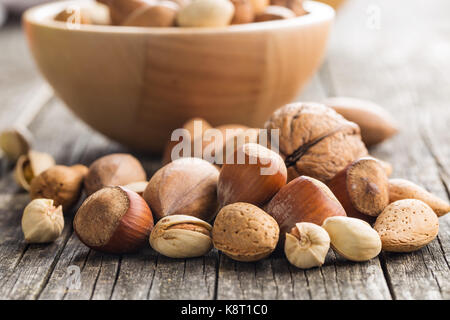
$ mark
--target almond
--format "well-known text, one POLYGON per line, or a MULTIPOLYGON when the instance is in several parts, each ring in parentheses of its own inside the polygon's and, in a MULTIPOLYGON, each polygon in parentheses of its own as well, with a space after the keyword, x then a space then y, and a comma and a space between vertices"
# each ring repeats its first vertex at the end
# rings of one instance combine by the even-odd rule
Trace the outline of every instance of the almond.
POLYGON ((390 204, 378 217, 374 225, 374 229, 379 233, 382 243, 382 249, 386 251, 395 252, 411 252, 420 249, 432 241, 438 235, 439 224, 437 216, 427 204, 419 200, 413 199, 400 200, 390 204))
POLYGON ((324 104, 332 108, 346 119, 360 125, 362 140, 368 147, 379 143, 395 135, 398 131, 397 126, 390 114, 380 106, 370 101, 346 97, 333 97, 325 100, 324 104))

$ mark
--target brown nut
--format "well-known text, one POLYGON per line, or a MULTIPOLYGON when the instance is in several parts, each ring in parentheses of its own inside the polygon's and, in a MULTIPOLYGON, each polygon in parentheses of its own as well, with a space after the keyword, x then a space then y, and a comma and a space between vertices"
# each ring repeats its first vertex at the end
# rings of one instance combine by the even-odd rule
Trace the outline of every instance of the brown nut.
POLYGON ((30 189, 30 185, 34 177, 38 176, 42 172, 55 165, 55 161, 53 157, 49 154, 30 150, 27 154, 19 157, 16 164, 14 171, 14 177, 17 183, 23 188, 28 191, 30 189))
POLYGON ((450 212, 450 204, 446 201, 432 194, 423 188, 417 185, 410 181, 403 179, 389 179, 389 199, 390 203, 400 200, 407 199, 416 199, 422 201, 431 207, 438 217, 440 217, 450 212))
POLYGON ((255 22, 262 22, 275 20, 290 19, 295 18, 296 14, 291 10, 285 7, 279 6, 269 5, 271 6, 266 7, 264 11, 260 13, 255 16, 255 22))
POLYGON ((136 251, 146 244, 152 228, 153 228, 153 219, 151 211, 142 197, 134 192, 121 187, 106 187, 96 192, 87 198, 76 213, 73 223, 74 230, 78 237, 84 244, 92 249, 105 252, 116 253, 126 253, 136 251))
POLYGON ((132 155, 116 153, 118 154, 112 154, 99 158, 90 165, 88 173, 84 181, 84 185, 87 195, 90 195, 106 186, 117 186, 124 185, 135 182, 147 180, 146 174, 140 162, 132 155))
POLYGON ((287 233, 284 248, 286 256, 290 263, 299 268, 306 269, 323 265, 325 259, 330 247, 330 238, 327 232, 322 227, 312 223, 303 222, 301 223, 297 223, 290 233, 287 233))
POLYGON ((31 199, 44 198, 54 200, 55 206, 62 205, 63 209, 66 210, 73 206, 78 200, 81 194, 83 180, 86 175, 88 170, 87 167, 80 165, 69 167, 60 165, 56 165, 43 172, 32 180, 30 187, 30 195, 31 199))
POLYGON ((156 3, 156 0, 97 0, 97 1, 106 5, 109 7, 111 21, 113 25, 121 25, 128 17, 131 14, 139 8, 148 6, 156 3))
POLYGON ((399 252, 410 252, 418 250, 428 244, 437 236, 439 228, 439 223, 438 218, 431 208, 425 203, 419 200, 411 199, 400 200, 390 204, 378 217, 374 225, 374 229, 379 233, 382 243, 382 247, 384 251, 399 252))
POLYGON ((235 8, 235 11, 231 24, 241 24, 250 23, 254 21, 255 15, 253 6, 251 0, 230 0, 233 4, 235 8))
POLYGON ((266 211, 276 220, 280 227, 281 237, 280 246, 284 241, 284 235, 292 229, 296 223, 303 222, 307 222, 314 223, 318 225, 322 225, 325 219, 332 216, 346 216, 345 210, 327 186, 318 180, 306 176, 302 176, 293 180, 279 190, 266 207, 266 211))
POLYGON ((32 137, 31 133, 27 129, 23 127, 16 127, 8 129, 1 132, 0 137, 0 147, 9 160, 13 161, 17 161, 18 158, 23 155, 26 155, 30 149, 32 137))
POLYGON ((90 12, 85 9, 74 8, 67 8, 63 10, 56 15, 54 19, 56 21, 65 22, 73 24, 92 24, 92 21, 89 13, 90 12))
POLYGON ((224 27, 230 24, 234 14, 234 5, 228 0, 195 0, 180 10, 177 16, 177 24, 181 27, 224 27))
POLYGON ((285 7, 293 11, 297 16, 301 16, 307 14, 307 13, 304 8, 303 5, 304 0, 271 0, 271 5, 285 7))
POLYGON ((326 99, 324 103, 328 106, 332 108, 346 119, 358 124, 361 130, 362 140, 368 147, 380 143, 396 134, 398 130, 397 126, 394 120, 388 112, 380 106, 372 102, 364 100, 346 97, 334 97, 326 99))
POLYGON ((216 218, 213 226, 212 235, 214 246, 228 256, 234 260, 247 262, 260 260, 270 255, 274 250, 277 244, 279 236, 279 228, 276 222, 272 217, 262 210, 254 205, 240 202, 228 205, 221 209, 216 218))
POLYGON ((150 238, 150 244, 154 250, 168 257, 175 258, 187 258, 203 256, 212 249, 212 241, 210 233, 212 229, 211 225, 195 217, 183 215, 171 215, 163 218, 156 224, 151 233, 150 238))
POLYGON ((298 176, 305 175, 326 182, 332 178, 349 164, 355 160, 367 155, 367 150, 361 140, 359 128, 355 123, 346 120, 332 109, 320 104, 310 103, 293 103, 276 110, 265 125, 266 129, 279 129, 279 149, 288 169, 288 181, 298 176))
POLYGON ((270 5, 270 0, 250 0, 251 3, 255 14, 259 14, 263 12, 264 12, 265 8, 270 5))
POLYGON ((220 206, 224 206, 236 202, 245 202, 260 206, 264 205, 267 202, 286 184, 287 174, 287 170, 281 157, 276 153, 258 144, 250 143, 244 145, 235 152, 235 162, 228 164, 224 164, 220 172, 217 190, 218 198, 220 206))
POLYGON ((380 162, 375 159, 366 157, 355 161, 340 172, 332 179, 329 181, 328 186, 345 209, 347 216, 362 219, 369 223, 373 223, 375 219, 385 208, 389 203, 388 178, 380 162))
POLYGON ((123 26, 154 27, 170 27, 175 25, 175 19, 178 12, 180 8, 179 5, 174 2, 170 1, 162 1, 155 4, 147 6, 143 6, 139 8, 130 14, 121 24, 123 26))
POLYGON ((206 221, 212 220, 217 212, 218 205, 217 200, 217 182, 219 175, 219 171, 215 166, 204 160, 197 158, 180 158, 159 169, 150 180, 147 187, 144 192, 143 197, 151 208, 154 215, 157 220, 170 215, 187 215, 196 217, 206 221))

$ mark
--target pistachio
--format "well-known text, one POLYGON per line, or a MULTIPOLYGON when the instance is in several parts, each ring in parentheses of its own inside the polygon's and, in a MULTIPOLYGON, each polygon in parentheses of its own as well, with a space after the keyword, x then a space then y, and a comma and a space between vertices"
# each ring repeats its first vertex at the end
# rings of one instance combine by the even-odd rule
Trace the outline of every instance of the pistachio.
POLYGON ((61 206, 55 207, 53 204, 53 200, 49 199, 35 199, 28 204, 24 210, 21 222, 25 240, 30 243, 45 243, 54 241, 59 237, 64 227, 64 220, 61 206))
POLYGON ((132 183, 122 186, 125 188, 135 192, 141 196, 143 196, 143 194, 148 184, 148 182, 146 181, 139 181, 137 182, 132 183))
POLYGON ((31 181, 42 172, 55 165, 55 161, 52 156, 46 153, 39 152, 30 150, 27 154, 20 156, 17 161, 16 166, 14 170, 14 177, 17 183, 26 190, 28 191, 30 188, 31 181))
POLYGON ((326 218, 322 226, 328 233, 330 237, 332 246, 340 255, 349 260, 354 261, 366 261, 375 257, 380 253, 382 245, 379 234, 366 222, 360 219, 340 216, 326 218))
POLYGON ((7 158, 12 161, 16 161, 19 157, 26 154, 30 150, 30 146, 32 138, 31 134, 26 128, 16 127, 15 128, 5 129, 0 135, 0 147, 3 151, 7 158))
POLYGON ((284 247, 286 256, 290 263, 299 268, 306 269, 323 265, 330 246, 330 238, 327 232, 321 227, 315 224, 303 222, 304 223, 297 223, 294 228, 292 228, 291 232, 286 234, 285 247, 284 247))
POLYGON ((210 224, 193 216, 181 215, 172 215, 162 218, 155 226, 150 235, 150 244, 154 250, 168 257, 175 258, 187 258, 196 257, 204 255, 212 249, 212 242, 210 232, 212 228, 210 224))

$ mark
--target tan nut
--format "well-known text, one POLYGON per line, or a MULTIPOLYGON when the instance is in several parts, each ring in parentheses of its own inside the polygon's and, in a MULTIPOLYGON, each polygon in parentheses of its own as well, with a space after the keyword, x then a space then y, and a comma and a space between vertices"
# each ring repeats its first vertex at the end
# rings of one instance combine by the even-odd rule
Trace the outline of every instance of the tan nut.
POLYGON ((188 258, 202 256, 209 252, 212 248, 212 241, 210 233, 212 228, 211 225, 202 220, 191 216, 181 215, 173 215, 162 218, 155 226, 150 235, 150 244, 154 250, 168 257, 175 258, 188 258))
POLYGON ((331 244, 335 251, 345 258, 352 261, 366 261, 375 257, 380 253, 382 246, 379 234, 365 221, 355 218, 336 216, 326 219, 322 226, 328 233, 331 240, 331 244))
POLYGON ((53 200, 47 199, 35 199, 26 206, 22 218, 22 229, 26 241, 30 243, 43 243, 52 242, 60 236, 64 227, 64 220, 61 206, 55 207, 53 204, 53 200))
POLYGON ((137 182, 132 183, 122 186, 125 188, 135 192, 141 196, 143 196, 143 194, 148 184, 148 182, 146 181, 139 181, 137 182))
POLYGON ((28 191, 30 188, 31 181, 42 172, 55 165, 55 161, 53 157, 49 154, 30 150, 26 155, 21 155, 17 161, 16 166, 14 170, 14 177, 17 183, 26 190, 28 191))
POLYGON ((177 24, 181 27, 224 27, 230 24, 234 14, 234 5, 228 0, 195 0, 180 10, 177 16, 177 24))
POLYGON ((270 5, 270 0, 250 0, 250 1, 252 4, 255 14, 259 14, 263 12, 264 12, 265 8, 270 5))
POLYGON ((0 133, 0 147, 9 160, 13 161, 17 161, 20 156, 27 154, 30 148, 32 137, 31 133, 25 128, 19 127, 7 129, 0 133))
POLYGON ((174 2, 170 1, 161 1, 153 5, 145 6, 137 9, 132 13, 122 22, 121 26, 128 26, 151 27, 170 27, 175 25, 175 19, 178 12, 180 8, 179 5, 174 2))
POLYGON ((450 212, 450 204, 446 201, 432 194, 423 188, 417 185, 410 181, 403 179, 389 179, 389 199, 390 203, 400 200, 407 199, 416 199, 422 201, 431 207, 438 217, 440 217, 450 212))
POLYGON ((253 22, 253 21, 255 17, 254 9, 252 5, 251 0, 230 0, 233 4, 235 8, 235 11, 231 24, 242 24, 249 23, 253 22))
POLYGON ((284 248, 286 256, 290 263, 299 268, 306 269, 321 266, 324 262, 330 246, 330 238, 327 232, 321 227, 315 224, 303 222, 305 223, 297 223, 295 227, 290 231, 292 232, 286 234, 285 246, 284 248))
POLYGON ((73 206, 78 200, 81 194, 83 180, 88 171, 87 167, 81 165, 77 165, 70 167, 60 165, 56 165, 46 170, 33 179, 30 186, 30 196, 32 199, 45 198, 54 200, 55 206, 62 205, 64 210, 66 210, 73 206))

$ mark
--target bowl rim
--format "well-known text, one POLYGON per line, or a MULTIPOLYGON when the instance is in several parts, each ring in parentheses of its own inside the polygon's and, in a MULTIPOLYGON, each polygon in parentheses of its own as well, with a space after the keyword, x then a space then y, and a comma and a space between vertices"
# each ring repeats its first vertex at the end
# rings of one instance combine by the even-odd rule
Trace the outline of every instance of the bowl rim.
POLYGON ((233 25, 222 28, 213 28, 209 27, 205 28, 157 27, 137 27, 123 26, 101 25, 79 25, 75 28, 68 28, 65 22, 56 21, 50 18, 70 5, 83 7, 95 4, 95 1, 87 0, 78 1, 70 0, 65 0, 38 5, 28 9, 23 14, 22 19, 24 23, 31 24, 52 29, 64 30, 78 32, 128 34, 222 34, 259 31, 267 31, 276 29, 280 30, 305 25, 309 25, 333 20, 335 15, 335 10, 329 5, 315 1, 305 1, 304 6, 308 14, 291 19, 233 25))

